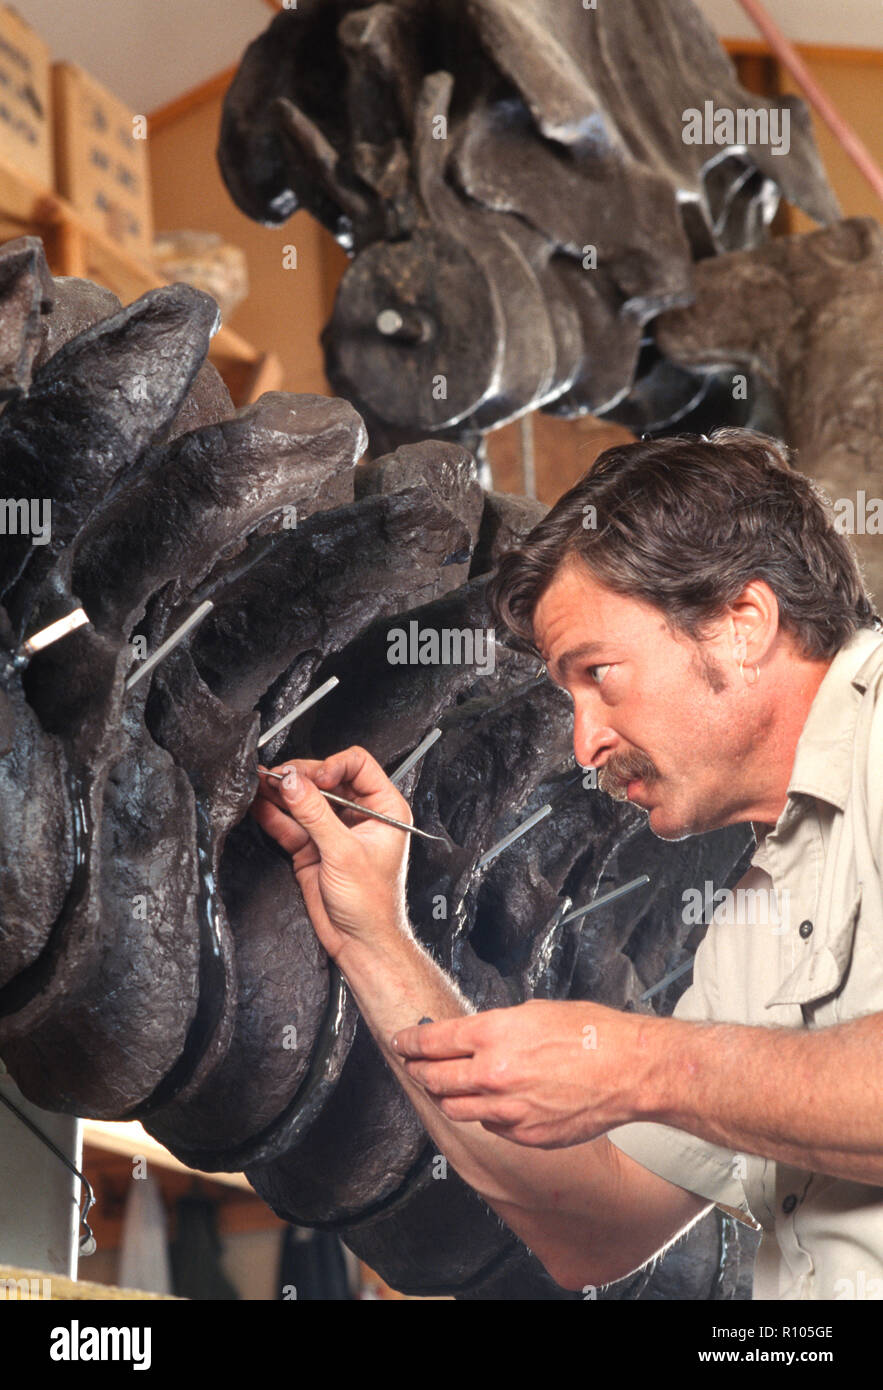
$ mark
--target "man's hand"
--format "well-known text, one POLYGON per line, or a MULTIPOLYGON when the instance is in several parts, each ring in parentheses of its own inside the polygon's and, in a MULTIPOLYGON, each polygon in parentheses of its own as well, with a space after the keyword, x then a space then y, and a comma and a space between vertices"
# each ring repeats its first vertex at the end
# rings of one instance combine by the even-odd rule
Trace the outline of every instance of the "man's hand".
POLYGON ((262 777, 260 790, 251 811, 255 819, 292 857, 294 871, 316 933, 329 956, 338 961, 352 942, 370 940, 374 944, 411 935, 404 899, 409 836, 405 832, 344 810, 343 819, 317 791, 317 786, 407 823, 413 823, 410 807, 373 758, 363 749, 354 747, 324 760, 295 760, 272 770, 287 774, 284 782, 262 777))
POLYGON ((658 1021, 588 1003, 532 1000, 522 1005, 400 1030, 392 1042, 393 1050, 403 1058, 408 1076, 423 1086, 448 1120, 480 1122, 485 1129, 519 1144, 552 1149, 587 1141, 635 1118, 640 1079, 647 1068, 650 1052, 641 1045, 644 1030, 658 1021))

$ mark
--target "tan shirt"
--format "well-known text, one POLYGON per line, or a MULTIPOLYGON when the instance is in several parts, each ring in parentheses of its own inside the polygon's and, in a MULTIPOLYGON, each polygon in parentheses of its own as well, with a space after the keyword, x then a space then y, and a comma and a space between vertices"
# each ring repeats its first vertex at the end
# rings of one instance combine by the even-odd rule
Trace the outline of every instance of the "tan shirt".
MULTIPOLYGON (((785 808, 772 831, 754 827, 757 846, 748 871, 725 902, 719 902, 695 960, 693 982, 673 1012, 677 1018, 818 1029, 883 1009, 883 636, 863 628, 836 654, 815 697, 798 742, 785 808)), ((754 1218, 763 1230, 753 1278, 755 1299, 883 1299, 883 1188, 804 1171, 776 1161, 730 1151, 668 1126, 639 1122, 610 1131, 609 1140, 649 1170, 679 1186, 754 1218)), ((880 1055, 879 1088, 883 1094, 883 1059, 880 1055)))

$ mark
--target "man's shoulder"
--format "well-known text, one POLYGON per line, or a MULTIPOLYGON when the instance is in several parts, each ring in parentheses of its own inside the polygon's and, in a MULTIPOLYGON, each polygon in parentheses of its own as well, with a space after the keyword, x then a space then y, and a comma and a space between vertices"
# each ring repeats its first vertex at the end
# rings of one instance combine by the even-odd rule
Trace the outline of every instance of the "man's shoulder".
POLYGON ((856 643, 856 653, 859 660, 858 668, 852 678, 852 684, 877 707, 883 698, 883 634, 872 630, 862 629, 861 640, 857 641, 859 634, 852 640, 856 643))

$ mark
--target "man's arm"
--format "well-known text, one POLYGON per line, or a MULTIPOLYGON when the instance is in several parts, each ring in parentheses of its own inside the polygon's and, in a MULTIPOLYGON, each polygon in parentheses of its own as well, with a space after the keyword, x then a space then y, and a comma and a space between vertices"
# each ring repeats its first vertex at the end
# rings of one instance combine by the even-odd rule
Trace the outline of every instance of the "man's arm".
POLYGON ((880 1084, 880 1067, 883 1054, 883 1014, 878 1013, 813 1031, 728 1024, 710 1024, 668 1019, 651 1020, 656 1033, 657 1075, 648 1078, 642 1118, 652 1119, 738 1151, 761 1155, 804 1169, 873 1185, 883 1185, 883 1089, 880 1084))
POLYGON ((354 941, 338 956, 338 963, 377 1042, 428 1131, 457 1172, 537 1255, 554 1279, 566 1288, 580 1289, 621 1279, 647 1262, 709 1208, 709 1202, 653 1174, 600 1137, 591 1142, 554 1150, 525 1149, 489 1132, 480 1123, 449 1120, 426 1090, 407 1075, 402 1060, 391 1047, 392 1036, 405 1024, 425 1016, 476 1025, 481 1021, 453 984, 412 937, 401 934, 385 947, 354 941))
POLYGON ((253 809, 254 817, 290 854, 316 933, 343 973, 369 1028, 432 1138, 459 1174, 536 1254, 559 1284, 575 1289, 612 1282, 646 1263, 708 1208, 709 1202, 654 1175, 601 1138, 579 1146, 550 1152, 520 1148, 477 1123, 462 1124, 446 1116, 422 1085, 408 1076, 403 1061, 392 1049, 392 1036, 425 1016, 476 1025, 491 1015, 477 1015, 453 983, 414 939, 403 908, 406 853, 406 835, 369 820, 348 829, 316 791, 310 780, 378 810, 410 822, 410 808, 369 755, 356 748, 322 764, 298 762, 302 775, 299 787, 267 783, 253 809))
POLYGON ((518 1144, 548 1148, 590 1140, 617 1125, 637 1121, 659 1122, 730 1150, 781 1161, 795 1167, 873 1185, 883 1185, 883 1096, 878 1079, 883 1049, 883 1015, 875 1014, 812 1032, 780 1028, 698 1022, 627 1014, 589 1003, 533 1001, 511 1010, 498 1010, 464 1022, 457 1030, 446 1024, 407 1029, 395 1038, 410 1074, 432 1093, 450 1118, 482 1122, 518 1144), (574 1046, 580 1030, 590 1030, 593 1047, 587 1059, 574 1046), (627 1069, 629 1085, 623 1090, 623 1064, 627 1069), (630 1113, 610 1120, 620 1107, 630 1113))

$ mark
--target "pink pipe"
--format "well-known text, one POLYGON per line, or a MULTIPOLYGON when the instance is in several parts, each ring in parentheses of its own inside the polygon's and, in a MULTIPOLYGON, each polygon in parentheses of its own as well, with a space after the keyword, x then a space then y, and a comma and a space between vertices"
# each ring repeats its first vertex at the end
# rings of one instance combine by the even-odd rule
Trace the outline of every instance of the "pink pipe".
POLYGON ((870 152, 812 76, 801 58, 771 17, 759 0, 737 0, 767 41, 770 47, 801 88, 810 103, 866 179, 878 198, 883 202, 883 172, 870 152))

